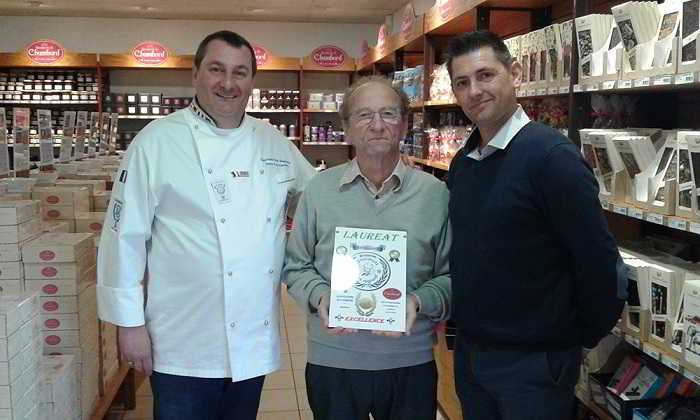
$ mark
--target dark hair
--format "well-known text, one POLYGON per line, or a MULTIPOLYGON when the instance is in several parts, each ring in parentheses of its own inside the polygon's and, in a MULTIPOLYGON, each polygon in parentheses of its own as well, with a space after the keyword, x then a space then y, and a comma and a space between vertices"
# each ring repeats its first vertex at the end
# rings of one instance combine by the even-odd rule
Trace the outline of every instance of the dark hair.
POLYGON ((257 66, 254 49, 246 39, 234 32, 226 30, 222 30, 209 35, 202 40, 197 49, 194 60, 194 64, 195 68, 199 68, 206 54, 208 44, 214 40, 220 40, 228 44, 233 47, 238 48, 246 47, 250 51, 252 59, 251 61, 252 75, 255 75, 257 71, 257 66))
POLYGON ((498 61, 508 69, 513 62, 513 59, 507 47, 498 35, 492 32, 484 30, 469 32, 451 39, 448 44, 447 51, 447 57, 446 66, 451 77, 452 71, 451 65, 454 58, 477 51, 485 47, 490 47, 493 51, 498 61))

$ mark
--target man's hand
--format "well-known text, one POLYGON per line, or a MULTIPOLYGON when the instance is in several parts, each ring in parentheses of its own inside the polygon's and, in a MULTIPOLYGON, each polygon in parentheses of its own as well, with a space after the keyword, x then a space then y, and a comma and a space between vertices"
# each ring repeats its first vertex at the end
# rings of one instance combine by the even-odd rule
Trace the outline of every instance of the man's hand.
POLYGON ((356 333, 358 329, 354 329, 335 327, 331 328, 327 325, 329 325, 329 307, 330 293, 325 293, 321 298, 317 308, 320 319, 322 330, 331 335, 343 335, 347 334, 356 333))
POLYGON ((152 350, 150 337, 145 326, 140 326, 136 327, 118 327, 118 332, 120 352, 127 361, 131 367, 147 376, 151 375, 153 368, 152 350))
POLYGON ((406 302, 406 332, 404 333, 392 331, 381 331, 373 330, 372 333, 376 335, 386 336, 391 337, 399 337, 405 335, 410 335, 414 324, 417 317, 418 309, 418 303, 415 294, 408 294, 408 298, 406 302))

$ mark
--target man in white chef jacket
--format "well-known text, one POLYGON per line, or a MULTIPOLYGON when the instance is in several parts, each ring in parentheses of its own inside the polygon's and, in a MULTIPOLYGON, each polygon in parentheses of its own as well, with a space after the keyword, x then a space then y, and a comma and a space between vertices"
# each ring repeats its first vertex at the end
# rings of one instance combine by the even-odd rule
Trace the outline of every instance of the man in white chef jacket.
POLYGON ((120 349, 129 364, 150 377, 154 400, 154 418, 166 420, 255 419, 265 375, 279 368, 279 282, 284 256, 287 199, 300 192, 315 172, 296 147, 269 124, 244 113, 257 68, 252 47, 243 37, 226 30, 206 36, 196 53, 192 79, 196 94, 191 106, 147 125, 130 145, 114 186, 98 257, 98 299, 100 319, 119 326, 120 349))

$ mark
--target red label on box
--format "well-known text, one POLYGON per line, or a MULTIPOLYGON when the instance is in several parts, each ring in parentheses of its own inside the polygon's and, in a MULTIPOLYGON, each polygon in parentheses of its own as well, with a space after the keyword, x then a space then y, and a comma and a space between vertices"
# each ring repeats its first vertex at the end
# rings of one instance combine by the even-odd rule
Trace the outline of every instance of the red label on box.
POLYGON ((42 287, 42 291, 46 294, 52 295, 58 292, 58 288, 56 285, 52 284, 47 284, 42 287))
POLYGON ((59 327, 60 325, 60 321, 56 319, 47 319, 44 324, 46 328, 53 329, 55 329, 59 327))
POLYGON ((52 312, 58 310, 59 306, 58 302, 54 301, 48 301, 43 304, 43 309, 48 312, 52 312))
POLYGON ((163 45, 155 41, 146 41, 136 45, 132 51, 132 56, 140 63, 146 65, 160 65, 167 61, 168 57, 168 51, 163 45))
POLYGON ((395 300, 399 299, 402 295, 402 293, 397 289, 393 288, 389 288, 383 291, 383 296, 387 299, 391 300, 395 300))
POLYGON ((53 209, 52 209, 47 212, 47 216, 51 218, 56 218, 60 216, 61 215, 60 211, 53 209))
POLYGON ((57 269, 53 267, 46 267, 41 270, 41 274, 45 277, 47 277, 51 278, 56 276, 57 274, 57 269))
POLYGON ((89 229, 93 231, 101 231, 102 229, 102 224, 100 223, 94 222, 96 223, 92 223, 89 225, 89 229))
POLYGON ((60 198, 57 196, 51 195, 46 198, 47 203, 52 204, 56 204, 60 202, 60 198))
POLYGON ((322 67, 333 68, 342 66, 346 58, 345 52, 340 48, 330 45, 325 45, 314 50, 311 55, 314 63, 322 67))
POLYGON ((50 335, 45 338, 45 342, 50 345, 56 345, 60 344, 61 340, 62 339, 58 336, 54 335, 50 335))
POLYGON ((267 61, 269 56, 268 52, 264 47, 258 46, 254 46, 254 51, 255 55, 256 63, 257 66, 261 66, 265 64, 267 61))
POLYGON ((33 62, 37 64, 51 64, 55 63, 63 58, 65 54, 65 49, 57 41, 51 40, 39 40, 31 43, 25 50, 27 57, 33 62))
POLYGON ((44 250, 39 253, 39 257, 41 260, 48 261, 53 260, 55 257, 55 253, 52 251, 48 250, 44 250))

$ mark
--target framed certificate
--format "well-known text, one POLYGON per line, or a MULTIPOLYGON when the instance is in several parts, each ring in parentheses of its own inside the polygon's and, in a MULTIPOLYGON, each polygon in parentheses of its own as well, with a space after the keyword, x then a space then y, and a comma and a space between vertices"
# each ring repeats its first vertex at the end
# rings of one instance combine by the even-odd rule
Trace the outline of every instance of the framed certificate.
POLYGON ((405 332, 406 296, 406 248, 407 232, 401 231, 336 227, 335 232, 334 253, 332 262, 329 319, 329 326, 369 330, 405 332))

